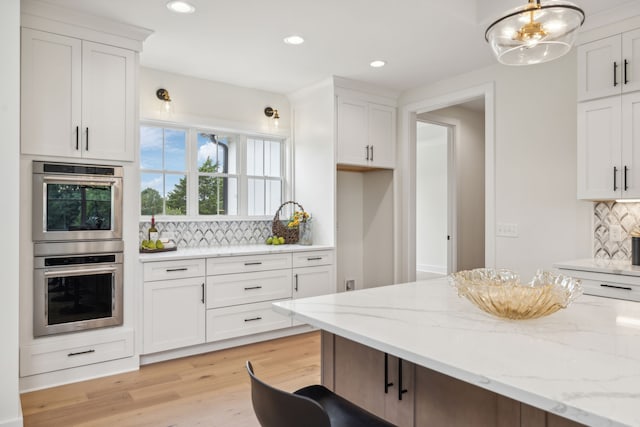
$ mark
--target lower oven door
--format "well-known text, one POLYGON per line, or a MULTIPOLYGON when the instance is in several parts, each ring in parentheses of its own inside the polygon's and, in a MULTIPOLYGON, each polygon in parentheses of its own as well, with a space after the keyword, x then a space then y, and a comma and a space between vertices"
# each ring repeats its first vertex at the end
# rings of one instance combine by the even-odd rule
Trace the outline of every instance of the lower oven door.
POLYGON ((123 301, 122 264, 104 264, 85 266, 67 266, 43 268, 36 268, 34 275, 34 336, 40 336, 84 330, 109 326, 121 325, 123 321, 122 306, 123 301))

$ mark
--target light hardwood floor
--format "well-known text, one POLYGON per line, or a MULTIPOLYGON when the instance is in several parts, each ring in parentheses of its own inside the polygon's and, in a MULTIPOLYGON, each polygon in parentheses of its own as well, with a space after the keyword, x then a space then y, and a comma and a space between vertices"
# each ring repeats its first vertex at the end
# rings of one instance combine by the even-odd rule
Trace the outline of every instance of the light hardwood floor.
POLYGON ((265 342, 143 366, 137 371, 23 394, 21 398, 25 427, 100 426, 118 427, 135 426, 179 427, 192 426, 258 427, 251 405, 249 380, 245 368, 245 360, 251 360, 258 377, 275 386, 289 391, 320 382, 320 332, 313 332, 265 342))

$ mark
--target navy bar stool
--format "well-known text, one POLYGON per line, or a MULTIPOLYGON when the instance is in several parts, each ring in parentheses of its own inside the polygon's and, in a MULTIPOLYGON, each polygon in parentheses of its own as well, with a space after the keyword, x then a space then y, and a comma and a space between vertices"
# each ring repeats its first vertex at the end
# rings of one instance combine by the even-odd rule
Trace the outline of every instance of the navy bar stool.
POLYGON ((247 360, 246 367, 251 379, 251 394, 254 411, 262 427, 393 427, 395 426, 366 411, 334 393, 322 385, 311 385, 291 393, 280 390, 265 383, 255 376, 251 363, 247 360))

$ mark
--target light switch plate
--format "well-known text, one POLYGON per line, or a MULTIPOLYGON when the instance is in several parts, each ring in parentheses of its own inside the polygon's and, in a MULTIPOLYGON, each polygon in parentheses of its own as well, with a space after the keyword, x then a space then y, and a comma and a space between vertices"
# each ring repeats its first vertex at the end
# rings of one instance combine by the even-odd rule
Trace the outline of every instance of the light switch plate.
POLYGON ((496 235, 500 237, 508 237, 515 238, 519 237, 518 224, 514 223, 500 223, 502 222, 496 224, 496 235))

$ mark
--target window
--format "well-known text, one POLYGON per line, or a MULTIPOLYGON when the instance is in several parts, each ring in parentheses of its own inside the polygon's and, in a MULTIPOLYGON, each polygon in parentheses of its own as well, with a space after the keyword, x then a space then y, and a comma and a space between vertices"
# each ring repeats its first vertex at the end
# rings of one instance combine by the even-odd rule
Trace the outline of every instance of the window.
POLYGON ((282 202, 284 183, 284 142, 279 139, 261 137, 199 129, 175 129, 143 124, 140 131, 141 215, 198 216, 258 216, 273 215, 282 202))

